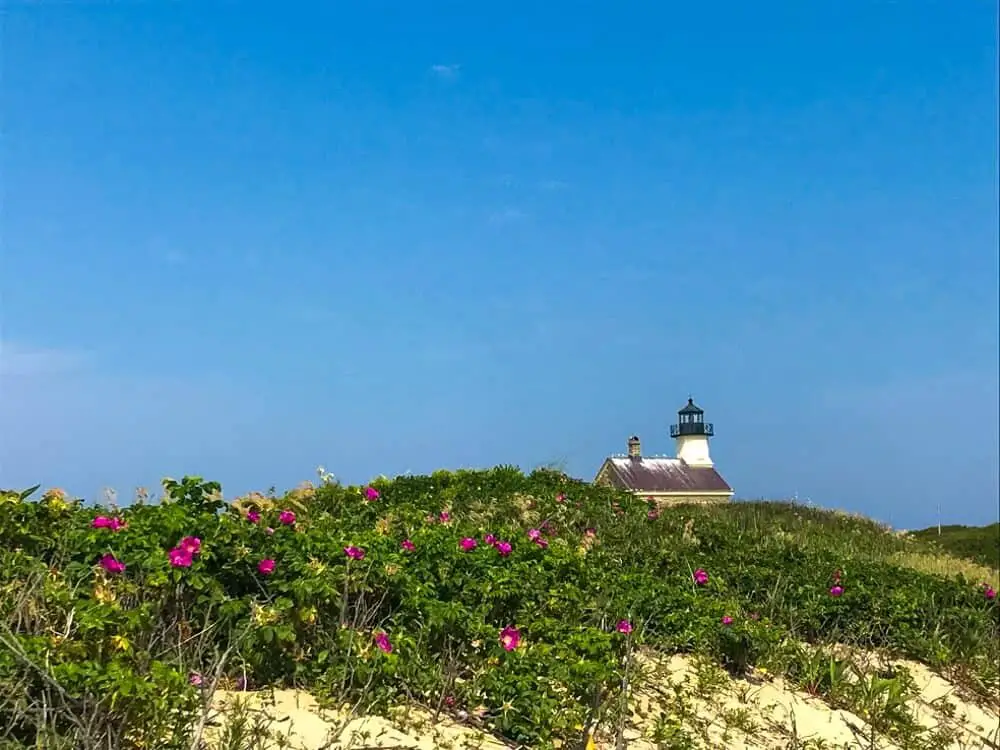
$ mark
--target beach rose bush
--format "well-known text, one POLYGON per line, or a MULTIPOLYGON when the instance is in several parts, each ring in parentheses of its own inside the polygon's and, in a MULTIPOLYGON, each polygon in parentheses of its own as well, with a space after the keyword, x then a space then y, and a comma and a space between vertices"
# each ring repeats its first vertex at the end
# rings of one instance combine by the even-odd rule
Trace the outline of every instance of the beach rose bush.
MULTIPOLYGON (((578 741, 596 706, 615 705, 629 661, 640 648, 708 654, 736 675, 758 666, 796 671, 789 643, 837 641, 885 649, 967 673, 971 687, 988 691, 995 686, 1000 609, 994 592, 979 581, 942 578, 895 566, 888 560, 900 542, 873 523, 781 504, 664 508, 653 514, 647 501, 541 469, 527 476, 509 466, 485 471, 441 472, 345 488, 331 479, 277 497, 257 494, 226 504, 217 485, 194 477, 165 481, 162 501, 119 508, 95 507, 55 494, 34 503, 20 493, 4 493, 0 508, 0 611, 12 649, 0 650, 0 683, 46 689, 28 663, 45 664, 78 696, 111 696, 100 718, 123 747, 187 747, 200 697, 216 677, 223 686, 293 685, 379 710, 411 698, 446 712, 480 717, 485 726, 513 741, 536 747, 578 741), (153 699, 150 684, 167 697, 153 699)), ((28 745, 38 741, 29 721, 19 721, 19 738, 28 745)), ((0 702, 0 720, 8 723, 14 709, 0 702)), ((72 724, 57 730, 72 738, 72 724)))

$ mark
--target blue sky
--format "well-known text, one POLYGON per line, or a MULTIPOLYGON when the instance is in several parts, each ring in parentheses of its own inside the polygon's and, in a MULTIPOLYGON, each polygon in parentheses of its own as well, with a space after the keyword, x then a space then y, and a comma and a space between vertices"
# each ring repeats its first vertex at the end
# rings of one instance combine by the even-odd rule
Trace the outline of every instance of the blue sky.
POLYGON ((587 478, 636 431, 648 452, 671 453, 668 425, 691 392, 717 427, 712 457, 741 497, 797 495, 911 527, 945 521, 985 523, 998 516, 998 284, 996 7, 992 2, 913 2, 645 4, 495 3, 11 3, 3 18, 3 166, 0 486, 56 485, 89 499, 190 472, 222 481, 228 494, 297 484, 322 464, 346 481, 440 468, 557 462, 587 478))

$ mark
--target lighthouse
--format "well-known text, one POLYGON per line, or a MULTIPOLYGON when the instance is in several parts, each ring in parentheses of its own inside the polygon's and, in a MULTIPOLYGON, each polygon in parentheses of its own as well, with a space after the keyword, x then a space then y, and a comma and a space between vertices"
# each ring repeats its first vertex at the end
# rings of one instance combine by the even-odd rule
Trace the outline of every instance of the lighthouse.
POLYGON ((670 435, 676 440, 676 457, 657 455, 644 455, 639 437, 633 433, 627 440, 627 453, 612 455, 606 458, 594 479, 594 483, 627 491, 650 502, 661 504, 700 503, 725 503, 732 499, 734 491, 713 465, 709 451, 709 438, 714 435, 713 425, 704 421, 704 411, 689 398, 687 404, 679 410, 677 424, 671 426, 670 435))
POLYGON ((704 422, 704 410, 694 404, 693 399, 689 398, 686 404, 678 412, 678 422, 670 427, 670 434, 675 440, 677 458, 692 467, 712 467, 713 463, 710 455, 709 440, 714 434, 713 424, 704 422))

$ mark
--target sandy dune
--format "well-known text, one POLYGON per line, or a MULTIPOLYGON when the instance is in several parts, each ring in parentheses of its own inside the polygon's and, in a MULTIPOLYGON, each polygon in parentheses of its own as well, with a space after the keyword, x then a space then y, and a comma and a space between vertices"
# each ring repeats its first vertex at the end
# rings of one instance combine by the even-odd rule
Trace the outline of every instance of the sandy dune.
MULTIPOLYGON (((653 675, 636 693, 631 706, 632 722, 626 736, 631 740, 629 747, 638 750, 657 750, 655 718, 660 712, 679 717, 692 746, 705 748, 807 750, 871 749, 871 727, 862 718, 848 711, 833 708, 821 699, 789 686, 784 680, 755 675, 745 680, 718 677, 714 667, 701 667, 691 658, 676 656, 646 662, 653 675), (698 688, 706 670, 714 687, 704 691, 698 688)), ((960 697, 954 685, 915 661, 893 660, 893 664, 909 669, 919 694, 906 704, 923 728, 949 728, 955 736, 949 743, 934 746, 943 750, 968 750, 1000 747, 1000 712, 987 710, 960 697)), ((876 736, 876 747, 882 750, 906 750, 884 737, 876 736)))
POLYGON ((212 707, 218 712, 216 726, 208 729, 205 736, 211 749, 217 746, 217 739, 235 700, 244 701, 250 715, 262 721, 271 736, 271 741, 264 745, 268 750, 282 748, 293 750, 334 750, 393 749, 432 750, 439 748, 502 750, 508 746, 473 728, 464 726, 442 715, 437 722, 424 710, 400 709, 392 720, 376 716, 353 717, 339 712, 321 709, 312 695, 301 691, 276 690, 250 693, 217 691, 212 707))
MULTIPOLYGON (((687 747, 712 749, 849 750, 871 749, 871 728, 862 718, 788 686, 784 681, 757 674, 745 680, 734 680, 715 667, 684 656, 661 658, 648 654, 641 657, 640 668, 646 675, 630 699, 630 719, 623 733, 628 747, 637 750, 687 747)), ((247 710, 242 713, 267 726, 271 739, 259 747, 301 750, 447 749, 460 750, 500 750, 509 746, 444 714, 435 722, 426 711, 400 708, 392 720, 379 717, 351 717, 320 709, 313 697, 300 691, 278 690, 253 693, 216 692, 213 704, 216 711, 205 734, 209 747, 215 747, 234 700, 246 701, 247 710)), ((953 685, 921 664, 894 659, 894 664, 908 668, 920 693, 906 704, 921 726, 952 731, 950 742, 935 745, 942 750, 981 750, 1000 747, 1000 705, 990 710, 963 699, 953 685)), ((615 736, 596 735, 592 746, 598 750, 615 747, 615 736)), ((886 750, 907 750, 885 738, 877 735, 874 747, 886 750)))

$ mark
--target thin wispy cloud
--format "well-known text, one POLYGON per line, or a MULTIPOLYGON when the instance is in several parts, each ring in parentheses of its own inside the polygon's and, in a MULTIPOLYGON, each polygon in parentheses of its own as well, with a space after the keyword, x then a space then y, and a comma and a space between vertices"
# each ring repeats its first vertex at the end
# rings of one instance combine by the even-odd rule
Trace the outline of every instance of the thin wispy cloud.
POLYGON ((36 347, 8 341, 0 341, 0 376, 38 376, 69 373, 79 370, 87 366, 91 359, 90 355, 85 352, 36 347))
POLYGON ((543 180, 538 183, 538 189, 545 191, 553 191, 564 190, 570 186, 568 182, 556 179, 546 179, 548 180, 543 180))
POLYGON ((187 260, 186 256, 183 252, 176 250, 170 250, 163 254, 163 261, 169 265, 181 265, 187 260))
POLYGON ((506 225, 522 221, 528 216, 525 211, 515 207, 505 207, 505 208, 492 212, 488 218, 489 223, 493 225, 506 225))
POLYGON ((435 64, 430 67, 431 73, 440 78, 449 80, 456 78, 460 69, 460 64, 435 64))
POLYGON ((146 245, 146 250, 154 262, 174 266, 184 264, 187 260, 187 253, 178 248, 174 240, 167 236, 162 234, 155 234, 148 238, 146 245))
POLYGON ((950 403, 957 394, 962 394, 962 399, 977 404, 982 413, 996 413, 996 406, 983 408, 983 404, 996 404, 1000 378, 995 368, 986 369, 971 366, 960 369, 934 373, 926 373, 879 378, 869 373, 863 378, 848 378, 815 392, 814 397, 818 403, 837 408, 862 405, 866 411, 910 413, 935 418, 937 405, 950 403))

